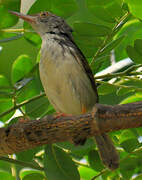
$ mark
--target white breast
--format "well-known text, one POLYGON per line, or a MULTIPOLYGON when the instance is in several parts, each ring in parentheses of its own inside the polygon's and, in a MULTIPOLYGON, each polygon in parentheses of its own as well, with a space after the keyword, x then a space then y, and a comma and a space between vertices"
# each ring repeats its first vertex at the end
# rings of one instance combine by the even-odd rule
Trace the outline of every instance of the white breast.
MULTIPOLYGON (((60 46, 57 42, 52 40, 46 39, 46 41, 44 40, 42 45, 41 54, 41 60, 39 65, 40 75, 41 80, 46 94, 48 96, 49 100, 56 110, 56 111, 71 114, 81 114, 82 112, 82 108, 86 108, 87 111, 90 111, 94 104, 96 99, 95 93, 92 88, 91 83, 88 77, 82 68, 78 63, 74 57, 70 52, 68 49, 72 47, 64 47, 60 46)), ((73 49, 70 49, 71 50, 73 51, 73 49)))

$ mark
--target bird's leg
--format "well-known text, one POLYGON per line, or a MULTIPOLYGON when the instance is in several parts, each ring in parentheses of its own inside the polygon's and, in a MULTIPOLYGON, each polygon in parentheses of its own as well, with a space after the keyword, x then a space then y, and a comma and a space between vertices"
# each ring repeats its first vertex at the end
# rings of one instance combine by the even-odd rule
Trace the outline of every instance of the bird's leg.
POLYGON ((56 118, 64 117, 68 117, 72 116, 72 114, 68 114, 60 112, 56 112, 54 116, 56 118))

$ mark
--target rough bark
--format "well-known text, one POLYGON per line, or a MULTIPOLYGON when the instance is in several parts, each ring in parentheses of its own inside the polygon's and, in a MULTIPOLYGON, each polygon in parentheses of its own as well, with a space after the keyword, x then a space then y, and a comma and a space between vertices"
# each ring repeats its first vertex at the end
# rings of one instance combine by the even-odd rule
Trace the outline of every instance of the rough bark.
POLYGON ((114 131, 118 130, 123 129, 133 128, 142 126, 142 102, 136 102, 138 103, 133 103, 122 105, 110 106, 108 105, 96 104, 91 113, 77 116, 72 116, 56 118, 55 116, 47 116, 39 120, 35 120, 24 122, 19 122, 10 126, 6 128, 0 128, 0 155, 12 154, 18 152, 32 148, 38 146, 45 144, 67 141, 71 141, 76 138, 87 138, 95 135, 96 134, 100 134, 106 132, 114 131))

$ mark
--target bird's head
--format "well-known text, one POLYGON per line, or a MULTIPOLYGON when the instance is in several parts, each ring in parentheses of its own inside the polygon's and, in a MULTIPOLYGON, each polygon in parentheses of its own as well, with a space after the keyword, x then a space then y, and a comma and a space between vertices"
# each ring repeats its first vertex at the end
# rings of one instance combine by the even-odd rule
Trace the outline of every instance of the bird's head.
POLYGON ((15 15, 29 23, 33 28, 41 37, 46 33, 56 33, 54 34, 64 33, 68 34, 70 36, 72 32, 72 30, 69 25, 65 22, 65 20, 60 17, 53 14, 49 12, 42 12, 37 14, 31 15, 25 15, 21 13, 13 11, 10 11, 10 13, 15 15))

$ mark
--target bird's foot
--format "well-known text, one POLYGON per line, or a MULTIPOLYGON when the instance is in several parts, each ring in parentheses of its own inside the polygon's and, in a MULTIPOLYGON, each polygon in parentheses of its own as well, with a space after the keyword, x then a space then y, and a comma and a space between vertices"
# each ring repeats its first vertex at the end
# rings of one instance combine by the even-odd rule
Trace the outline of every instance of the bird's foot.
POLYGON ((31 120, 27 117, 20 117, 18 120, 19 123, 25 123, 31 120))
POLYGON ((53 116, 56 118, 65 117, 69 117, 73 115, 64 113, 59 112, 55 112, 57 113, 53 116))

